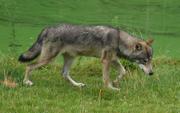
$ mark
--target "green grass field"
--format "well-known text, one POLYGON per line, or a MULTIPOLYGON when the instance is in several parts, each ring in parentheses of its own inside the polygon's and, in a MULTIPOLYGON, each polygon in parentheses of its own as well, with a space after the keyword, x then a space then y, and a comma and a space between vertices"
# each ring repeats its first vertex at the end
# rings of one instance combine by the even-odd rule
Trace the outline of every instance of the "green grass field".
MULTIPOLYGON (((22 0, 0 0, 0 80, 4 80, 5 76, 9 76, 19 85, 15 88, 8 88, 4 85, 0 85, 0 113, 180 113, 180 49, 180 37, 180 0, 131 0, 75 0, 22 0), (110 25, 121 28, 130 33, 144 39, 150 37, 155 40, 153 47, 155 53, 154 58, 154 69, 155 73, 153 77, 146 76, 135 66, 125 61, 124 64, 128 71, 127 76, 121 81, 120 86, 121 90, 117 92, 105 89, 102 83, 101 63, 98 59, 90 58, 78 58, 74 64, 71 73, 75 80, 83 82, 87 85, 85 88, 81 89, 74 87, 69 84, 61 77, 60 72, 63 61, 61 60, 61 56, 49 65, 32 73, 32 79, 35 85, 31 87, 27 87, 22 84, 25 66, 17 62, 18 55, 26 50, 32 44, 43 27, 55 24, 65 22, 79 24, 101 24, 110 25)), ((112 80, 116 75, 116 71, 112 69, 111 74, 112 80)))

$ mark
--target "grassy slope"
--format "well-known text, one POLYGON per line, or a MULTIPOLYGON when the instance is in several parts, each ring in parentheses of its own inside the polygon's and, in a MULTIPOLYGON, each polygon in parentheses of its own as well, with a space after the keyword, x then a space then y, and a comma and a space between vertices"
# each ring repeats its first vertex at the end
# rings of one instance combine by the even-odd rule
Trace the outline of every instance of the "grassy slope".
MULTIPOLYGON (((130 32, 140 36, 146 37, 147 35, 155 38, 154 48, 156 56, 160 61, 155 60, 155 75, 152 77, 147 77, 139 70, 129 71, 128 76, 124 78, 120 85, 122 90, 119 92, 112 92, 104 89, 102 84, 101 71, 101 66, 99 62, 95 60, 82 61, 82 63, 76 62, 72 70, 72 74, 74 78, 87 84, 87 87, 83 89, 79 89, 71 86, 59 76, 59 69, 61 65, 54 64, 34 72, 32 78, 36 84, 32 87, 26 87, 22 86, 22 82, 24 70, 24 65, 17 63, 16 58, 1 55, 0 64, 0 79, 2 80, 4 75, 8 75, 13 77, 19 85, 16 89, 9 89, 1 85, 0 88, 0 113, 35 113, 46 112, 51 113, 86 112, 90 113, 95 112, 123 112, 162 113, 169 112, 176 113, 180 112, 180 86, 179 81, 180 65, 177 60, 166 61, 166 57, 161 60, 160 56, 166 56, 180 59, 180 52, 177 48, 179 47, 180 38, 178 38, 180 32, 179 19, 180 21, 179 6, 179 0, 129 0, 121 1, 123 0, 58 0, 22 0, 0 0, 0 40, 0 51, 4 53, 9 53, 9 42, 12 42, 12 28, 9 21, 15 21, 16 38, 18 43, 22 45, 22 47, 18 48, 18 54, 28 48, 35 39, 37 35, 44 26, 54 24, 60 22, 68 22, 81 24, 110 24, 114 26, 119 26, 130 32), (101 88, 103 91, 102 96, 99 98, 99 92, 101 88), (151 1, 148 4, 147 1, 151 1)), ((113 70, 111 73, 114 77, 115 73, 113 70)))
POLYGON ((180 39, 178 37, 180 34, 180 30, 179 19, 180 21, 179 6, 180 2, 177 0, 155 0, 146 0, 148 1, 140 0, 127 0, 123 1, 117 0, 88 0, 84 1, 80 0, 43 0, 35 0, 31 1, 27 0, 0 0, 0 28, 1 32, 0 34, 1 42, 0 46, 2 51, 6 53, 8 45, 11 40, 12 29, 10 25, 9 21, 15 21, 16 38, 22 46, 19 50, 20 51, 24 50, 24 48, 28 48, 36 37, 37 35, 44 26, 62 22, 66 22, 84 24, 109 24, 115 26, 119 26, 124 29, 130 32, 130 33, 134 33, 140 37, 152 37, 156 40, 154 46, 156 55, 165 55, 176 58, 180 58, 180 52, 175 48, 178 48, 180 39))
MULTIPOLYGON (((82 82, 87 85, 85 88, 81 89, 71 86, 67 81, 63 80, 59 73, 60 66, 55 64, 46 67, 40 70, 34 72, 32 78, 35 84, 34 86, 28 87, 22 86, 22 81, 24 69, 22 65, 18 63, 15 59, 10 58, 6 58, 0 66, 1 69, 0 74, 3 74, 3 68, 7 73, 6 74, 13 77, 19 85, 17 88, 13 89, 6 88, 1 85, 0 88, 0 111, 3 113, 43 113, 41 112, 50 113, 92 113, 123 113, 127 112, 134 113, 180 113, 180 86, 179 82, 180 80, 179 76, 177 76, 180 71, 180 62, 167 61, 167 59, 156 60, 155 66, 155 70, 156 74, 151 77, 145 76, 141 71, 133 70, 129 71, 127 76, 122 80, 120 86, 122 91, 118 92, 114 92, 103 88, 101 73, 101 66, 99 61, 93 59, 91 60, 85 60, 79 64, 78 60, 74 66, 71 73, 74 79, 82 82)), ((115 76, 115 72, 114 69, 111 73, 113 79, 115 76)))

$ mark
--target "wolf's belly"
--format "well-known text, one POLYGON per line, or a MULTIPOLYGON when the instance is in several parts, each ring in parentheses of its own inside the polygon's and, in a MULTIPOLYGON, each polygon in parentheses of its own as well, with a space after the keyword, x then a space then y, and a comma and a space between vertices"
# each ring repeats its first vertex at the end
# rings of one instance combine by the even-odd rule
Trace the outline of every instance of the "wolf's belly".
POLYGON ((101 48, 95 48, 83 47, 71 46, 68 46, 64 47, 61 51, 62 55, 63 53, 67 53, 72 56, 85 56, 96 57, 100 57, 101 55, 101 48))

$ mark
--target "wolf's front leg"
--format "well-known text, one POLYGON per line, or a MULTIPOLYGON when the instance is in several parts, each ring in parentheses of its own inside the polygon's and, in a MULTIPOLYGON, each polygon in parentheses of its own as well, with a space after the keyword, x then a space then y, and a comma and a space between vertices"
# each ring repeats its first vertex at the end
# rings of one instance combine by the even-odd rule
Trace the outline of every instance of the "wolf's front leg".
POLYGON ((109 88, 113 90, 120 90, 118 88, 114 87, 113 86, 110 80, 109 73, 111 62, 111 58, 112 58, 110 54, 109 56, 109 53, 105 51, 106 52, 102 54, 101 61, 103 65, 103 80, 105 87, 109 88))
POLYGON ((118 62, 118 60, 114 60, 116 61, 112 61, 113 68, 114 66, 116 68, 118 72, 118 76, 116 78, 113 82, 113 84, 116 88, 117 87, 119 86, 119 82, 123 77, 126 73, 126 71, 124 67, 123 67, 121 63, 118 62))
POLYGON ((105 87, 107 87, 114 90, 120 90, 118 88, 114 87, 113 86, 110 80, 109 74, 110 66, 110 61, 106 60, 103 60, 102 64, 103 62, 103 80, 105 87))

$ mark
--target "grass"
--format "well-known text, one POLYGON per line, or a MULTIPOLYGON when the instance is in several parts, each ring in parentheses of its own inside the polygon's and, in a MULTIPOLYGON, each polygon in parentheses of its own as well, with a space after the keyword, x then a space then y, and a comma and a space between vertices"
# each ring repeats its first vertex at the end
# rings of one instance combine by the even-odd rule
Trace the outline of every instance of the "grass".
MULTIPOLYGON (((179 0, 124 0, 88 0, 84 1, 80 0, 22 0, 0 0, 0 69, 0 101, 0 113, 85 113, 167 113, 180 113, 180 58, 179 43, 180 27, 179 23, 180 17, 179 8, 179 0), (147 37, 151 37, 155 39, 153 46, 155 55, 154 56, 154 69, 155 73, 153 77, 145 76, 144 73, 135 66, 125 61, 123 63, 128 71, 128 74, 123 79, 120 84, 121 92, 114 92, 103 87, 101 65, 98 59, 90 58, 80 58, 75 62, 71 72, 75 80, 83 82, 87 85, 85 88, 81 89, 74 87, 68 83, 61 77, 60 72, 62 65, 61 57, 51 64, 39 70, 34 71, 32 74, 32 79, 35 84, 31 87, 27 87, 22 84, 23 77, 24 75, 25 65, 18 63, 17 60, 18 55, 26 50, 32 44, 43 27, 55 24, 65 22, 80 24, 106 24, 118 27, 140 38, 146 39, 147 37), (16 88, 8 88, 4 81, 5 77, 13 79, 5 82, 16 83, 18 84, 16 88)), ((111 78, 114 79, 116 75, 116 71, 112 69, 111 74, 111 78)))
MULTIPOLYGON (((88 85, 82 89, 74 87, 64 80, 59 73, 62 65, 60 65, 55 62, 39 70, 33 72, 32 79, 35 84, 31 87, 23 86, 22 82, 24 70, 24 66, 16 61, 13 57, 6 57, 3 59, 1 59, 0 74, 6 76, 11 76, 18 85, 16 88, 8 88, 2 85, 0 87, 1 92, 0 97, 0 111, 3 113, 20 113, 24 112, 33 113, 54 113, 52 112, 61 113, 75 113, 73 112, 90 113, 94 112, 97 113, 120 113, 130 112, 139 113, 180 113, 180 83, 179 85, 180 78, 177 73, 180 73, 180 61, 174 61, 170 59, 169 60, 162 58, 155 59, 154 63, 154 67, 155 75, 151 77, 145 75, 139 70, 131 64, 131 68, 127 67, 128 73, 125 78, 121 81, 120 86, 121 90, 117 92, 105 89, 102 83, 101 69, 101 65, 98 59, 94 59, 92 58, 89 60, 84 59, 76 60, 71 72, 75 80, 80 81, 88 85)), ((115 70, 110 71, 113 79, 116 74, 115 70)))

